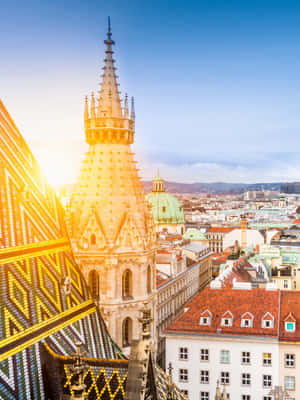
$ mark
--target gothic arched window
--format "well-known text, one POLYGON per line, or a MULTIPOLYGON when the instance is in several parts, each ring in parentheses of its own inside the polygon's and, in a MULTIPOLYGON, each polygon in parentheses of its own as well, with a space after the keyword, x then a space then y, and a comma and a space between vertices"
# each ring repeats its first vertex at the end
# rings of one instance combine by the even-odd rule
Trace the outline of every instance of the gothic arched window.
POLYGON ((150 265, 148 265, 147 272, 147 292, 148 294, 151 293, 151 269, 150 265))
POLYGON ((123 347, 125 347, 130 346, 132 339, 132 321, 130 317, 128 317, 123 320, 122 331, 122 341, 123 347))
POLYGON ((90 238, 90 244, 92 245, 96 245, 96 235, 94 234, 92 234, 90 238))
POLYGON ((89 286, 92 294, 93 299, 98 300, 99 298, 99 277, 98 273, 94 270, 93 270, 91 271, 90 271, 88 279, 89 286))
POLYGON ((125 298, 132 297, 132 272, 128 269, 124 271, 122 278, 122 297, 125 298))

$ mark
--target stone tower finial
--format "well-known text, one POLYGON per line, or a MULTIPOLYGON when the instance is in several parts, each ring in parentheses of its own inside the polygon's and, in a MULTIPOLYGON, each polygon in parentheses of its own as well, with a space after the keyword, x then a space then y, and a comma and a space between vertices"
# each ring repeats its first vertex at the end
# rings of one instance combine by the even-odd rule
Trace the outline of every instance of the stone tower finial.
POLYGON ((168 376, 167 393, 167 400, 173 400, 176 398, 175 393, 175 386, 172 379, 172 371, 173 369, 172 364, 173 363, 169 362, 168 369, 168 376))
POLYGON ((84 116, 84 121, 86 124, 86 122, 89 118, 88 102, 88 96, 85 96, 85 101, 84 116))
POLYGON ((140 311, 142 312, 142 317, 138 319, 141 322, 142 326, 142 339, 144 340, 148 340, 150 339, 151 331, 150 326, 151 328, 151 323, 153 320, 151 317, 151 310, 147 307, 147 303, 145 303, 144 302, 143 307, 140 311))
POLYGON ((126 92, 125 96, 124 105, 124 118, 126 118, 127 119, 129 114, 128 105, 128 96, 126 92))
POLYGON ((227 395, 225 383, 223 386, 223 390, 221 399, 223 400, 227 400, 227 395))
POLYGON ((133 121, 135 121, 135 107, 134 98, 132 95, 131 100, 131 115, 130 119, 133 121))
POLYGON ((215 400, 221 400, 221 393, 220 389, 219 380, 217 380, 217 384, 216 391, 215 400))
POLYGON ((94 94, 92 91, 91 98, 91 118, 93 121, 96 117, 95 106, 95 99, 94 94))
POLYGON ((71 397, 71 400, 84 400, 86 396, 85 390, 86 386, 84 382, 84 377, 86 370, 87 372, 88 367, 83 361, 83 357, 85 354, 85 352, 82 352, 81 349, 82 343, 77 341, 76 346, 76 352, 73 356, 73 363, 70 368, 72 371, 74 375, 74 379, 72 383, 71 387, 73 394, 71 397))

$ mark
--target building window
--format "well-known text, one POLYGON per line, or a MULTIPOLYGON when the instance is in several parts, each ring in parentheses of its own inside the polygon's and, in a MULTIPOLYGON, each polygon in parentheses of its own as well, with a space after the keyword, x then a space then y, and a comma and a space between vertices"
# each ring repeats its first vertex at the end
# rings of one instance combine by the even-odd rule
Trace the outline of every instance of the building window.
POLYGON ((268 388, 272 387, 272 376, 270 375, 263 375, 263 386, 264 388, 268 388))
POLYGON ((286 280, 284 280, 284 284, 283 285, 284 289, 287 289, 288 287, 288 281, 286 280))
POLYGON ((208 362, 209 360, 209 350, 207 349, 201 349, 200 352, 200 360, 203 362, 208 362))
POLYGON ((221 326, 232 326, 232 318, 222 318, 221 321, 221 326))
POLYGON ((184 347, 180 347, 179 350, 179 359, 182 360, 188 360, 188 348, 184 347))
POLYGON ((210 317, 201 317, 200 320, 200 325, 210 325, 210 317))
POLYGON ((272 397, 270 396, 265 396, 264 395, 263 400, 272 400, 272 397))
POLYGON ((241 327, 252 327, 252 319, 248 318, 243 318, 241 321, 241 327))
POLYGON ((288 332, 295 332, 295 326, 296 326, 295 322, 286 321, 285 324, 285 331, 288 332))
POLYGON ((132 321, 130 317, 128 317, 124 319, 122 329, 122 337, 123 347, 127 347, 130 346, 132 338, 132 321))
POLYGON ((295 390, 295 377, 293 376, 286 376, 285 379, 285 389, 288 390, 295 390))
POLYGON ((89 272, 88 279, 89 285, 93 299, 98 300, 99 298, 99 277, 98 273, 94 270, 93 270, 89 272))
POLYGON ((200 383, 203 384, 208 384, 209 382, 209 371, 205 370, 201 370, 200 373, 200 383))
POLYGON ((122 294, 123 298, 131 298, 132 296, 132 272, 128 269, 124 271, 122 278, 122 294))
POLYGON ((249 395, 242 395, 241 399, 244 400, 251 400, 251 396, 249 395))
POLYGON ((220 358, 220 362, 223 363, 229 363, 230 361, 230 354, 228 350, 221 350, 220 358))
POLYGON ((250 352, 248 352, 244 351, 243 353, 242 351, 241 357, 242 355, 241 359, 241 363, 244 364, 249 365, 250 363, 250 352))
POLYGON ((271 366, 272 364, 272 354, 270 353, 263 353, 263 365, 266 366, 271 366))
POLYGON ((274 326, 274 321, 272 320, 263 320, 262 327, 265 328, 273 328, 274 326))
POLYGON ((209 392, 201 392, 200 395, 200 400, 209 400, 209 392))
POLYGON ((179 369, 179 381, 182 382, 188 382, 188 369, 179 369))
POLYGON ((290 367, 295 367, 295 354, 285 354, 285 367, 287 367, 292 368, 290 367))
POLYGON ((253 325, 253 315, 251 313, 247 312, 245 313, 241 316, 241 327, 252 327, 253 325))
POLYGON ((221 384, 224 385, 229 385, 230 383, 230 374, 231 373, 227 372, 222 371, 221 374, 221 384))
POLYGON ((274 318, 269 312, 265 314, 262 321, 262 328, 274 328, 274 318))
POLYGON ((251 375, 248 373, 243 373, 242 376, 242 385, 245 386, 249 386, 251 383, 251 375))
POLYGON ((181 388, 182 393, 187 397, 188 397, 188 390, 182 389, 181 388))
POLYGON ((211 323, 211 319, 212 315, 210 311, 209 310, 205 310, 204 313, 203 311, 200 317, 200 325, 210 325, 211 323))
POLYGON ((90 244, 92 245, 96 245, 96 235, 94 234, 92 234, 90 238, 90 244))

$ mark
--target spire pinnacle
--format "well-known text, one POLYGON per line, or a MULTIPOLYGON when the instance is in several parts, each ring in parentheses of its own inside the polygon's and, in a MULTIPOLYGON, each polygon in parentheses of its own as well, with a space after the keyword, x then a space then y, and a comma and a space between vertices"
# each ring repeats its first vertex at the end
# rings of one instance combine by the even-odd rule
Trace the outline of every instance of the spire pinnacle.
MULTIPOLYGON (((107 36, 107 40, 104 41, 104 42, 108 47, 109 48, 110 46, 115 44, 115 42, 110 38, 112 37, 111 26, 110 16, 108 16, 108 27, 107 36)), ((110 49, 111 51, 111 48, 110 49)))
POLYGON ((134 98, 132 95, 131 100, 131 115, 130 119, 133 121, 135 121, 135 109, 134 98))
POLYGON ((95 99, 94 94, 92 91, 91 98, 91 118, 94 119, 95 119, 96 116, 95 111, 95 99))
POLYGON ((88 96, 85 96, 85 101, 84 116, 84 121, 87 121, 89 117, 88 104, 88 96))
POLYGON ((109 117, 122 118, 122 111, 118 88, 117 77, 115 71, 116 69, 114 65, 115 61, 113 58, 113 52, 112 47, 115 43, 112 39, 111 25, 110 21, 110 17, 108 17, 108 23, 107 38, 103 41, 106 47, 104 63, 100 93, 98 101, 98 110, 97 117, 109 117))
POLYGON ((126 118, 127 120, 129 112, 128 109, 128 96, 126 92, 125 96, 124 105, 124 118, 126 118))
POLYGON ((134 142, 135 121, 134 101, 131 102, 131 116, 129 119, 128 95, 126 94, 124 101, 124 109, 122 106, 119 92, 115 64, 112 47, 115 43, 112 39, 112 34, 110 18, 108 16, 108 23, 106 37, 104 41, 105 47, 105 54, 103 70, 101 78, 100 88, 98 96, 91 95, 91 104, 90 111, 86 105, 85 110, 85 128, 86 140, 88 144, 105 143, 123 143, 130 144, 134 142), (108 134, 108 128, 110 129, 108 134))

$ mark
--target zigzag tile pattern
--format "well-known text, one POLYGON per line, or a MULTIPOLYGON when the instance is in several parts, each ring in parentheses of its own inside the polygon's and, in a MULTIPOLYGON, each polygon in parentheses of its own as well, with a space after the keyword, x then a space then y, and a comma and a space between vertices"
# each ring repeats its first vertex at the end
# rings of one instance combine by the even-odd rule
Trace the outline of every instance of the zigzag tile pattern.
POLYGON ((0 290, 0 313, 1 317, 0 338, 0 398, 6 400, 25 399, 30 400, 44 399, 42 368, 38 342, 46 340, 50 348, 58 354, 69 355, 75 351, 75 341, 82 340, 90 357, 117 359, 121 357, 119 351, 111 341, 104 324, 93 303, 84 280, 74 260, 67 237, 63 209, 40 169, 31 152, 1 101, 0 102, 0 290))

